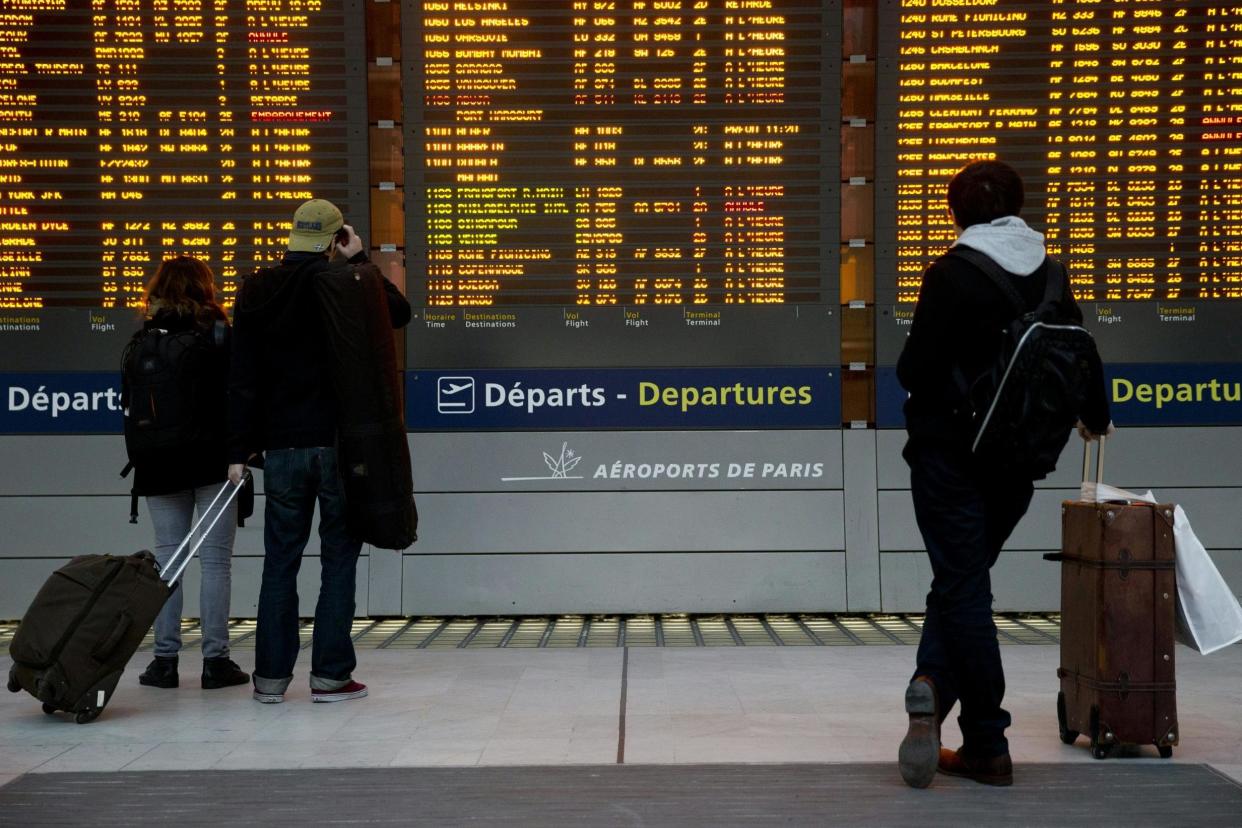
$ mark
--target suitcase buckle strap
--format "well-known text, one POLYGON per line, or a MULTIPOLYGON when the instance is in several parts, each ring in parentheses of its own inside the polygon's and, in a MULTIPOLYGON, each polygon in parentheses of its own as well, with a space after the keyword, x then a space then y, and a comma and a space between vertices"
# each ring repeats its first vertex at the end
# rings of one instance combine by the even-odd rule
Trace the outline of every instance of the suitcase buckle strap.
POLYGON ((1074 564, 1088 568, 1106 570, 1171 570, 1175 568, 1175 562, 1171 560, 1134 560, 1130 558, 1128 550, 1123 550, 1121 561, 1107 561, 1095 559, 1090 559, 1080 556, 1061 553, 1044 554, 1043 559, 1074 564))
POLYGON ((1062 668, 1058 668, 1057 673, 1058 677, 1064 679, 1071 679, 1076 683, 1093 690, 1105 693, 1117 693, 1120 699, 1125 699, 1131 692, 1142 693, 1176 692, 1176 681, 1160 682, 1132 682, 1127 672, 1121 672, 1116 681, 1105 681, 1085 676, 1079 673, 1062 668))

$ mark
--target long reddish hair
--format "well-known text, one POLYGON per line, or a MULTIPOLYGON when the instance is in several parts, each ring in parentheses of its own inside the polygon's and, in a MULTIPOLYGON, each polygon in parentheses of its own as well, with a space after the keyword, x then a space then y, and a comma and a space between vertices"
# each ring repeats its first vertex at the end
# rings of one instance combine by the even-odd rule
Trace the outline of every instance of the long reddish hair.
POLYGON ((163 261, 147 286, 144 297, 147 314, 151 316, 161 310, 192 316, 200 325, 209 326, 216 320, 227 320, 227 315, 215 297, 215 280, 213 272, 205 262, 193 257, 183 255, 163 261))

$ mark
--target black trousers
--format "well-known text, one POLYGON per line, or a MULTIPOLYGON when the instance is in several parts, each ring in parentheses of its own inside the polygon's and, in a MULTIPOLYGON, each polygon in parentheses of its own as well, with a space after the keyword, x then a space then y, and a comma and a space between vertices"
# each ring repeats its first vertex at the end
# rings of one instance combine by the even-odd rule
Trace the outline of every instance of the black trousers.
POLYGON ((942 721, 957 702, 961 702, 959 721, 965 750, 975 756, 988 757, 1004 754, 1009 748, 1004 732, 1012 720, 1002 706, 1005 684, 992 607, 990 571, 1004 544, 1029 506, 1034 489, 1029 479, 991 476, 979 470, 966 449, 939 443, 911 440, 904 453, 911 468, 911 486, 916 519, 930 560, 933 575, 914 676, 928 675, 936 685, 942 721))

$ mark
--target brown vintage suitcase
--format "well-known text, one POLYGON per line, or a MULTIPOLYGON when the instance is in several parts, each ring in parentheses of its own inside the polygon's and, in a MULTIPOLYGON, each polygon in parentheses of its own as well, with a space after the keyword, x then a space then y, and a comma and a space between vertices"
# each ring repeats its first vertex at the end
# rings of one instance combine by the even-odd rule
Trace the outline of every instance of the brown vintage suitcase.
MULTIPOLYGON (((1063 503, 1062 553, 1044 557, 1061 561, 1061 641, 1057 711, 1062 742, 1071 745, 1080 734, 1090 737, 1093 757, 1102 759, 1119 744, 1155 744, 1161 756, 1168 758, 1178 741, 1174 640, 1176 593, 1172 504, 1067 502, 1063 503)), ((1084 480, 1090 459, 1084 459, 1084 480)), ((1102 471, 1102 453, 1096 476, 1102 471)))

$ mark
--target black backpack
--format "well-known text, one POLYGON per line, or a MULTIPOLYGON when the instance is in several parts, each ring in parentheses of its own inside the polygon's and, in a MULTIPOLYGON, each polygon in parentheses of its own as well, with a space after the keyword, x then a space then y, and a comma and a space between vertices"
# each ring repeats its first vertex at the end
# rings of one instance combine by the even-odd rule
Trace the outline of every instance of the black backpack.
POLYGON ((210 334, 195 330, 176 332, 151 326, 136 333, 127 346, 122 358, 124 423, 124 435, 130 467, 140 467, 199 442, 207 436, 210 425, 205 416, 212 408, 206 394, 219 394, 219 388, 208 389, 204 387, 213 350, 224 342, 225 324, 217 321, 210 334))
POLYGON ((969 404, 973 428, 972 454, 988 469, 1041 479, 1053 470, 1086 403, 1089 390, 1100 361, 1094 338, 1086 329, 1057 315, 1057 304, 1068 276, 1063 265, 1050 258, 1045 261, 1047 285, 1042 301, 1033 311, 1027 311, 1023 298, 1001 268, 987 256, 970 248, 952 247, 949 254, 969 262, 984 273, 999 288, 1018 314, 1002 331, 1002 346, 994 363, 971 383, 957 372, 959 382, 969 404))

